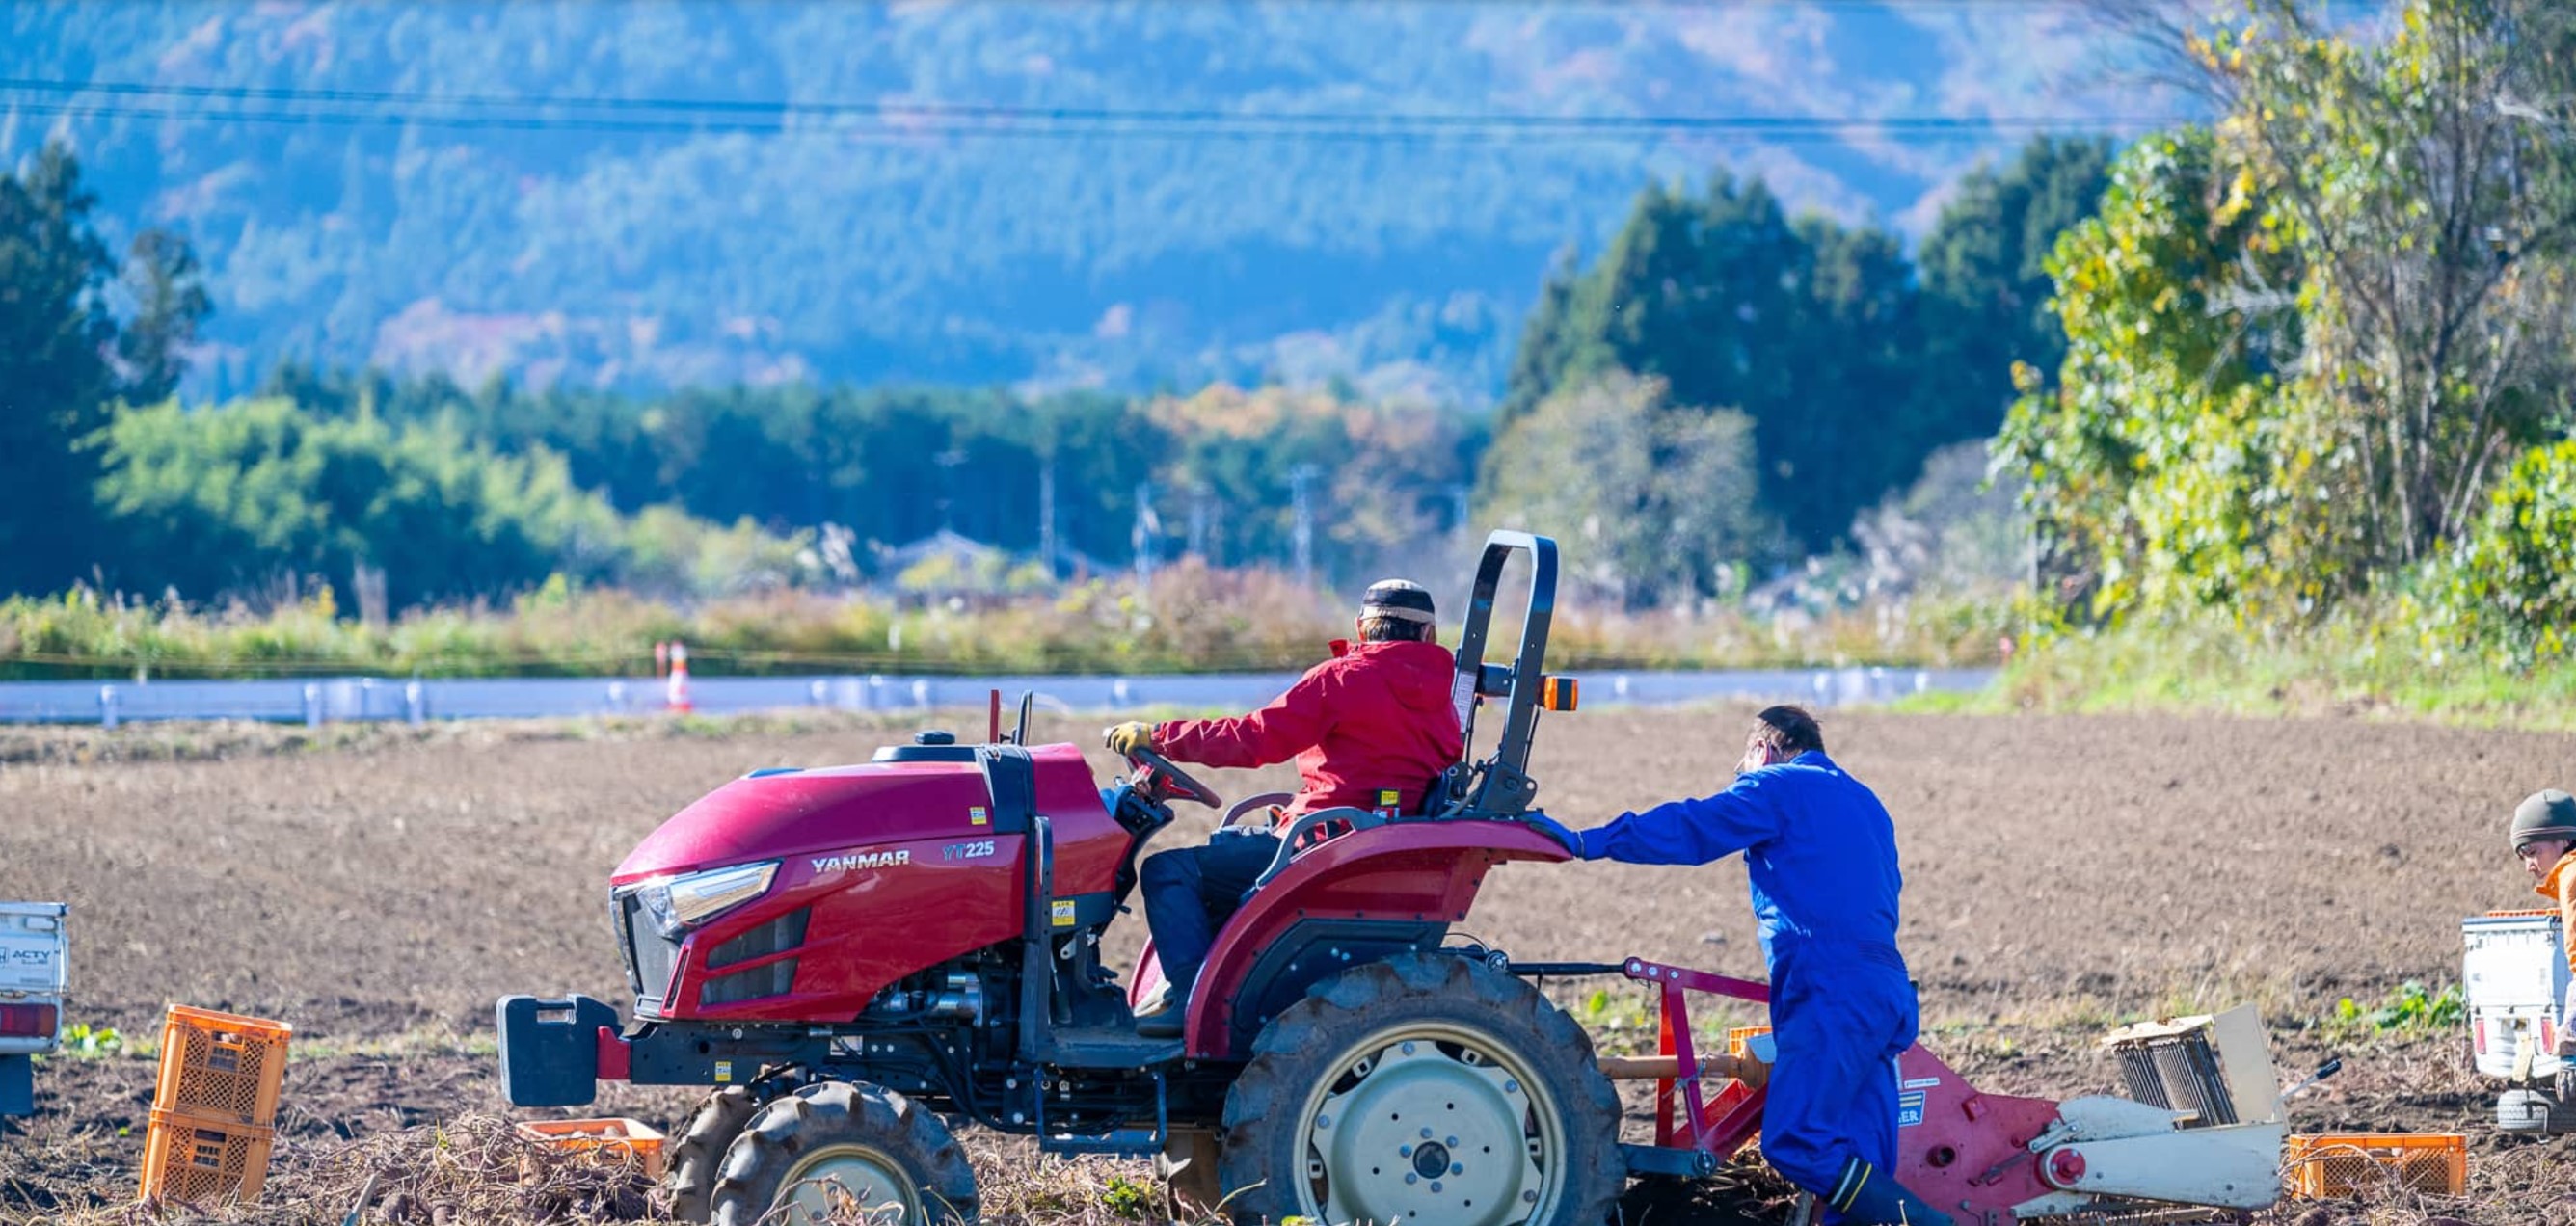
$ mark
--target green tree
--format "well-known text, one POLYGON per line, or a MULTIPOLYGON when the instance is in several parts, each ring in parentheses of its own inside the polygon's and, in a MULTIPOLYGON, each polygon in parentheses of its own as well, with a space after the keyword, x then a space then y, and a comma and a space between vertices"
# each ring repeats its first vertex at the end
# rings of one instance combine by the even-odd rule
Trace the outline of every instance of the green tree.
POLYGON ((2492 646, 2507 661, 2522 663, 2565 656, 2576 649, 2576 448, 2576 442, 2563 442, 2529 450, 2516 461, 2499 482, 2477 528, 2459 545, 2457 562, 2437 596, 2456 636, 2492 646))
POLYGON ((2294 402, 2271 371, 2279 353, 2295 348, 2297 317, 2261 288, 2295 276, 2241 185, 2225 180, 2216 142, 2207 130, 2193 129, 2139 139, 2121 156, 2098 216, 2066 233, 2049 264, 2068 347, 2055 390, 2043 390, 2025 365, 2032 392, 2014 406, 1997 443, 2003 461, 2026 474, 2059 598, 2103 616, 2137 606, 2168 612, 2228 602, 2285 579, 2302 584, 2322 577, 2269 561, 2271 512, 2299 515, 2293 480, 2313 471, 2315 455, 2288 446, 2294 402))
POLYGON ((116 339, 115 352, 123 383, 122 396, 137 403, 154 403, 174 395, 187 369, 186 352, 212 308, 193 249, 182 238, 158 229, 141 232, 131 243, 122 276, 123 286, 134 302, 134 314, 116 339))
POLYGON ((2229 105, 2215 127, 2141 140, 2121 155, 2099 218, 2068 233, 2050 264, 2069 348, 2052 387, 2031 370, 2001 439, 2001 460, 2025 473, 2064 598, 2089 597, 2092 616, 2221 608, 2249 628, 2291 627, 2442 557, 2478 519, 2497 467, 2565 425, 2571 384, 2571 240, 2576 240, 2570 121, 2576 117, 2576 43, 2564 7, 2513 0, 2411 0, 2387 41, 2355 43, 2320 29, 2295 5, 2262 0, 2244 22, 2189 42, 2229 105))
POLYGON ((564 461, 545 452, 503 457, 444 426, 394 426, 374 417, 319 419, 284 400, 270 399, 187 412, 174 403, 122 411, 102 433, 100 499, 118 518, 136 559, 124 571, 131 582, 207 595, 284 573, 350 576, 359 564, 385 572, 389 600, 396 608, 442 598, 499 595, 531 587, 558 571, 577 577, 609 577, 621 557, 623 528, 608 505, 574 486, 564 461))
POLYGON ((1018 552, 1034 553, 1047 535, 1050 506, 1058 566, 1127 564, 1138 485, 1152 486, 1165 529, 1154 548, 1175 557, 1194 545, 1220 565, 1284 562, 1291 550, 1290 473, 1312 465, 1322 521, 1314 556, 1328 576, 1402 557, 1407 549, 1449 527, 1485 437, 1479 421, 1453 407, 1421 403, 1366 403, 1328 394, 1212 385, 1193 396, 1136 400, 1090 392, 1026 398, 994 389, 700 388, 650 396, 495 385, 470 392, 439 376, 394 380, 372 372, 321 372, 289 365, 272 372, 264 396, 290 400, 329 420, 377 415, 403 426, 439 426, 513 456, 546 452, 565 458, 577 486, 599 490, 627 515, 662 505, 717 523, 751 522, 773 537, 835 524, 862 545, 901 546, 944 528, 1018 552))
POLYGON ((1934 375, 1918 380, 1916 420, 1934 443, 1990 435, 2015 396, 2010 373, 2015 362, 2054 371, 2065 357, 2065 334, 2048 300, 2053 290, 2046 263, 2060 233, 2094 215, 2107 185, 2113 148, 2106 138, 2035 137, 2010 164, 1999 170, 1983 163, 1964 176, 1919 246, 1916 261, 1923 297, 1924 348, 1921 369, 1934 375))
POLYGON ((1525 528, 1581 544, 1568 558, 1569 577, 1601 595, 1632 607, 1690 602, 1701 597, 1727 593, 1744 564, 1776 560, 1783 554, 1780 529, 1758 504, 1754 474, 1754 424, 1744 413, 1675 404, 1667 381, 1615 372, 1552 394, 1504 428, 1486 457, 1477 499, 1479 520, 1525 528))
POLYGON ((2370 568, 2426 560, 2474 519, 2493 470, 2563 415, 2572 370, 2570 268, 2576 233, 2576 18, 2557 0, 2411 0, 2393 38, 2371 45, 2335 35, 2292 0, 2257 0, 2244 24, 2195 43, 2196 53, 2232 105, 2219 130, 2235 163, 2251 174, 2305 263, 2306 366, 2338 407, 2329 443, 2348 466, 2347 490, 2360 509, 2356 562, 2370 568))
POLYGON ((189 246, 175 235, 150 230, 137 237, 124 276, 137 301, 134 319, 121 329, 106 292, 120 269, 90 220, 98 198, 85 186, 77 159, 60 145, 47 145, 17 174, 0 173, 0 489, 9 490, 9 505, 0 518, 0 591, 53 590, 117 560, 122 549, 107 536, 93 505, 91 487, 98 465, 80 442, 107 421, 111 400, 164 398, 185 371, 185 347, 208 308, 189 246))
POLYGON ((117 332, 100 292, 114 264, 88 220, 97 198, 82 183, 78 163, 60 146, 47 146, 19 175, 0 175, 0 487, 10 490, 7 514, 0 514, 0 589, 27 591, 60 587, 80 575, 95 555, 86 461, 73 445, 101 423, 117 385, 105 355, 117 332))
POLYGON ((2016 356, 2045 358, 2053 351, 2055 322, 2034 317, 2042 289, 2035 251, 2091 203, 2104 152, 2097 144, 2038 142, 2004 174, 1980 172, 1927 248, 1941 263, 1920 277, 1893 233, 1816 217, 1791 218, 1763 183, 1720 175, 1698 196, 1661 184, 1642 192, 1620 230, 1588 269, 1562 259, 1547 279, 1516 354, 1500 421, 1507 427, 1551 394, 1618 370, 1666 380, 1677 404, 1736 406, 1754 421, 1761 500, 1806 548, 1823 550, 1845 535, 1856 513, 1916 477, 1926 456, 1942 445, 1991 433, 2009 396, 2009 365, 2016 356))

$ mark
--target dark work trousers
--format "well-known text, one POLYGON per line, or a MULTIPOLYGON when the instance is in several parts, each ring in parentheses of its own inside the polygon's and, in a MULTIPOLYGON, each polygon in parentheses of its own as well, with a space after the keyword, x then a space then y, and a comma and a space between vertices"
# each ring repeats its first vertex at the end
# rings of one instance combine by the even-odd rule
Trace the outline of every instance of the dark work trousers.
POLYGON ((1268 833, 1222 834, 1203 845, 1162 851, 1149 856, 1140 867, 1139 878, 1149 927, 1163 974, 1177 996, 1188 991, 1211 948, 1216 929, 1237 909, 1242 897, 1277 855, 1281 840, 1268 833))
MULTIPOLYGON (((1795 1185, 1828 1198, 1852 1159, 1866 1161, 1876 1178, 1894 1179, 1898 1160, 1899 1055, 1916 1040, 1918 1013, 1915 993, 1893 948, 1866 943, 1799 942, 1776 947, 1772 967, 1770 1014, 1777 1050, 1763 1117, 1762 1152, 1766 1161, 1795 1185)), ((1844 1220, 1829 1209, 1822 1220, 1830 1224, 1844 1220)))

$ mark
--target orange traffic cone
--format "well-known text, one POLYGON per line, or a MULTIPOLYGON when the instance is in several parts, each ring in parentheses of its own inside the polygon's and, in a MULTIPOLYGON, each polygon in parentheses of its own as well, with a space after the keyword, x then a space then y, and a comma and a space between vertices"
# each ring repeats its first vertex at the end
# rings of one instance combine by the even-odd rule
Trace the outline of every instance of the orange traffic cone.
POLYGON ((689 690, 689 674, 686 649, 683 643, 675 641, 670 644, 669 661, 670 666, 666 684, 666 708, 673 712, 686 715, 694 710, 689 690))

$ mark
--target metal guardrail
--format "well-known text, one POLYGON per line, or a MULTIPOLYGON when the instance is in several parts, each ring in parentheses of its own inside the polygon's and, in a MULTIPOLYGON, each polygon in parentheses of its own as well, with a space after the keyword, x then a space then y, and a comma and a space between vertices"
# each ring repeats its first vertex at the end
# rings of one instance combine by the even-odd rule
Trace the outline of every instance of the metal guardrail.
MULTIPOLYGON (((410 721, 654 714, 668 710, 664 681, 647 677, 614 678, 404 679, 342 677, 304 680, 49 681, 0 683, 0 723, 119 724, 131 721, 247 719, 312 725, 348 721, 410 721)), ((1268 701, 1297 679, 1293 672, 1180 675, 931 677, 835 675, 796 677, 696 677, 689 683, 692 706, 701 715, 801 709, 904 713, 983 706, 995 688, 1014 704, 1023 691, 1035 693, 1039 707, 1055 713, 1110 714, 1153 708, 1249 708, 1268 701)), ((1995 670, 1875 668, 1580 673, 1585 707, 1675 705, 1728 699, 1806 702, 1822 706, 1886 701, 1926 691, 1970 691, 1986 686, 1995 670)))

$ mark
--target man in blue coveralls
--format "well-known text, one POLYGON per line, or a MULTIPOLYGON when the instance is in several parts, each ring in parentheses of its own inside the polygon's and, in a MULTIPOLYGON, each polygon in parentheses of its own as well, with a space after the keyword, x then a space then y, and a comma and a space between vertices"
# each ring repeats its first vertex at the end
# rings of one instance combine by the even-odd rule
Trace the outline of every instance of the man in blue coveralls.
POLYGON ((1895 1183, 1899 1089, 1895 1058, 1916 1039, 1917 999, 1895 941, 1901 883, 1891 817, 1873 793, 1827 758, 1816 719, 1798 706, 1774 706, 1759 713, 1733 785, 1711 797, 1670 802, 1579 833, 1534 815, 1583 859, 1652 864, 1702 864, 1743 852, 1770 977, 1770 1015, 1777 1051, 1763 1119, 1762 1154, 1772 1166, 1828 1207, 1827 1222, 1948 1226, 1952 1220, 1895 1183))

